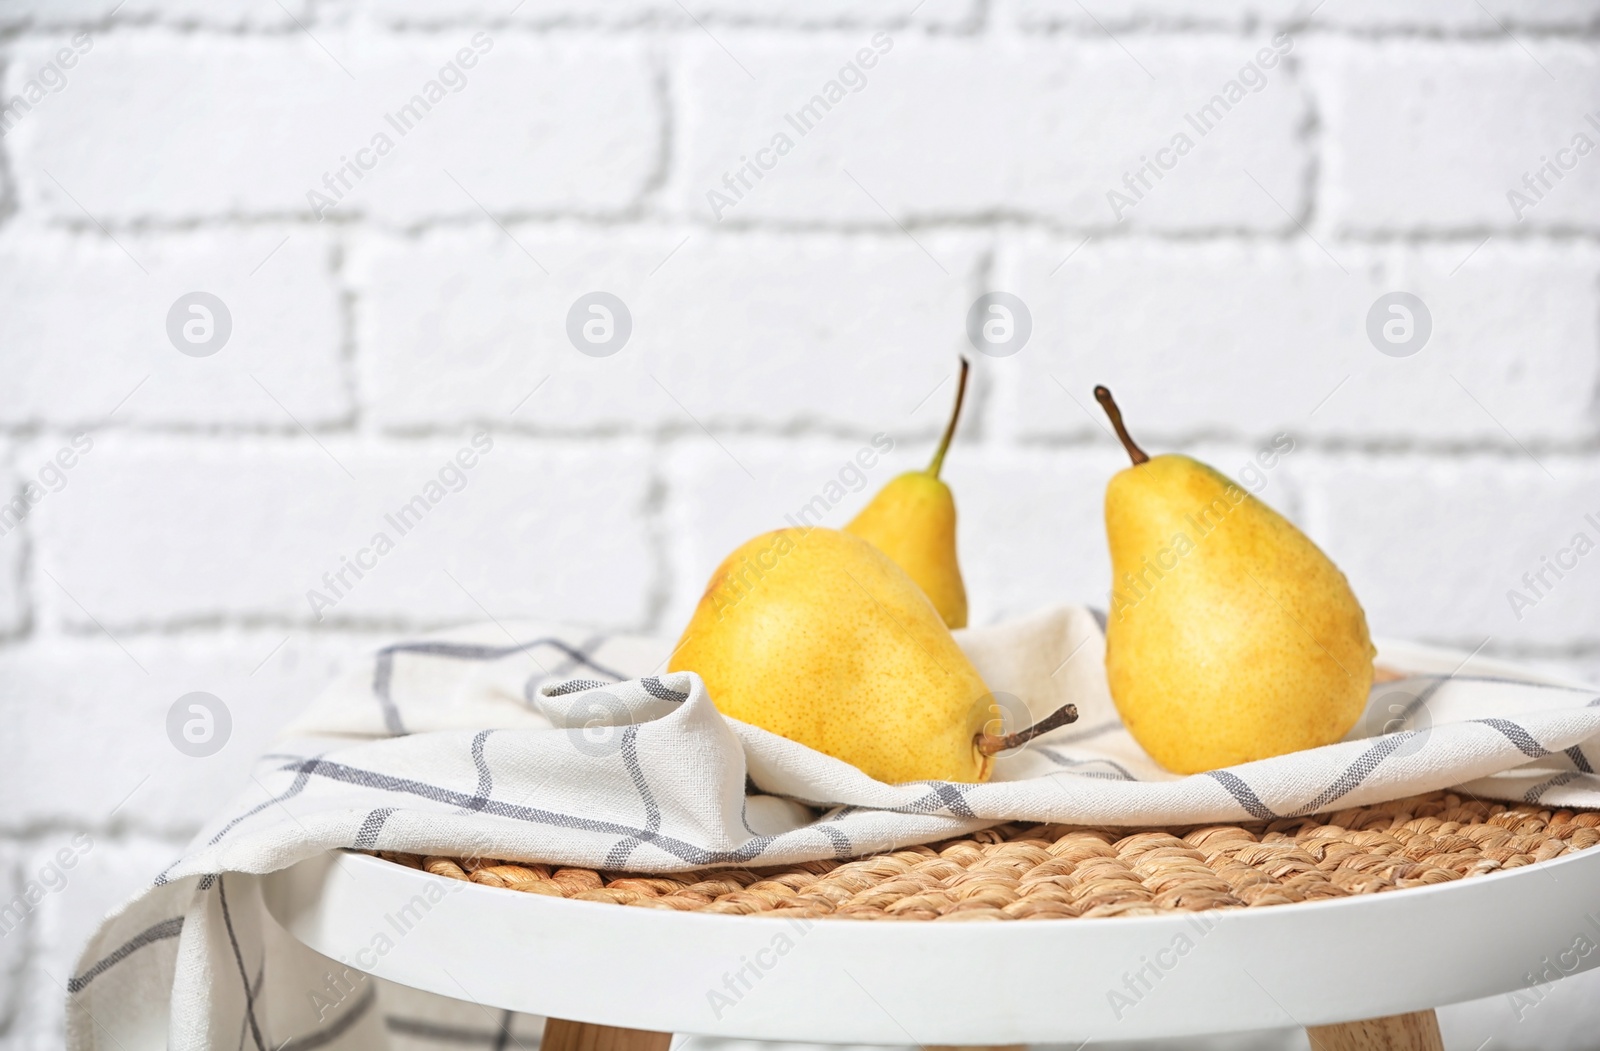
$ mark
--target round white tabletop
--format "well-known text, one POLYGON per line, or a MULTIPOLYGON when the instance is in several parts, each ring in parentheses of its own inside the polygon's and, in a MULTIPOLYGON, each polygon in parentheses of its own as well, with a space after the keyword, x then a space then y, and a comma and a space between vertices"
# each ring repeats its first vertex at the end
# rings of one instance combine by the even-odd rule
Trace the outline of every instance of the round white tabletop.
POLYGON ((315 951, 390 981, 495 1007, 597 1024, 663 1032, 835 1043, 981 1045, 1128 1039, 1331 1023, 1410 1012, 1521 988, 1600 965, 1600 847, 1535 865, 1430 887, 1310 903, 1172 916, 1042 921, 881 923, 826 919, 810 921, 672 912, 545 897, 444 879, 362 854, 324 855, 261 878, 267 908, 288 932, 315 951))

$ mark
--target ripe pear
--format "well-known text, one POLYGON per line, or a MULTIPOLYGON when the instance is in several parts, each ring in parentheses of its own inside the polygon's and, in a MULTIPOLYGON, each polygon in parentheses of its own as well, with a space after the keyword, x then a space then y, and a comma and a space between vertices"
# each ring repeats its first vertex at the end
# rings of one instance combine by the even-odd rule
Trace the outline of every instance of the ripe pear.
POLYGON ((929 468, 903 473, 886 484, 844 529, 871 542, 898 564, 927 595, 948 628, 955 629, 967 626, 968 602, 956 552, 956 508, 950 487, 938 477, 963 405, 970 364, 962 358, 954 408, 929 468))
POLYGON ((1211 467, 1183 455, 1147 456, 1131 439, 1108 389, 1095 388, 1134 464, 1111 479, 1105 495, 1105 518, 1113 569, 1112 607, 1107 623, 1106 666, 1112 697, 1129 732, 1159 764, 1177 773, 1197 773, 1339 741, 1364 710, 1373 678, 1375 653, 1363 610, 1342 573, 1312 541, 1279 514, 1211 467))
MULTIPOLYGON (((991 692, 943 623, 930 601, 900 567, 870 543, 845 531, 819 528, 779 530, 756 537, 738 548, 716 569, 669 662, 669 670, 698 672, 719 711, 852 764, 877 780, 893 783, 923 780, 981 782, 990 778, 994 753, 1017 745, 1020 734, 1004 739, 982 732, 993 717, 991 692)), ((1026 733, 1042 732, 1049 720, 1026 733)))

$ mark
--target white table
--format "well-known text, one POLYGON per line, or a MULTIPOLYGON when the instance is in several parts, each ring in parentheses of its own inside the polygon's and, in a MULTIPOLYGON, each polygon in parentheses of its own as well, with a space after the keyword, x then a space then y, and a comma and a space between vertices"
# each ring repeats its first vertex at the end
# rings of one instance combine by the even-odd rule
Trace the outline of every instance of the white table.
POLYGON ((463 986, 485 1005, 549 1017, 545 1051, 664 1051, 672 1032, 781 1041, 978 1046, 1136 1039, 1300 1025, 1312 1028, 1317 1049, 1440 1048, 1432 1007, 1526 987, 1552 964, 1566 975, 1600 965, 1600 951, 1575 952, 1580 934, 1600 946, 1600 847, 1544 863, 1431 887, 1318 902, 1175 916, 973 923, 810 921, 673 912, 539 896, 449 880, 359 854, 325 855, 263 878, 263 895, 276 921, 308 947, 393 982, 457 998, 463 986), (381 930, 394 942, 387 954, 357 956, 381 930))

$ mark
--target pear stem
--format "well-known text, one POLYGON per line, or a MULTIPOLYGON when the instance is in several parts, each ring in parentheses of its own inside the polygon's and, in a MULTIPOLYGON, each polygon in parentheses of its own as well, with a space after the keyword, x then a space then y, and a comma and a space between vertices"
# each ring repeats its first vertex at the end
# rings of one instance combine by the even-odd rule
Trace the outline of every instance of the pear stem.
POLYGON ((1021 747, 1034 738, 1077 720, 1078 714, 1075 705, 1067 704, 1042 720, 1023 730, 1008 735, 998 735, 981 732, 974 736, 975 747, 984 756, 993 756, 1001 752, 1021 747))
POLYGON ((966 358, 962 357, 955 403, 948 423, 928 469, 928 474, 935 478, 939 477, 943 461, 953 438, 961 411, 967 386, 970 365, 966 358))
POLYGON ((1104 409, 1110 419, 1118 437, 1135 465, 1146 463, 1150 458, 1132 439, 1124 424, 1121 412, 1108 388, 1102 385, 1094 388, 1095 397, 1104 409))

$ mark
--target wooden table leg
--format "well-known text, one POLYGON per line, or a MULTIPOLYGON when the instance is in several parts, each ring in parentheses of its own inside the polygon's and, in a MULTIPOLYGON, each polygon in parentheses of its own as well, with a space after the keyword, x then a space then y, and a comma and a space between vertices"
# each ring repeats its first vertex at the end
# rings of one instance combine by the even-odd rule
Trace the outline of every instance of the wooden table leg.
POLYGON ((1444 1051, 1435 1012, 1427 1010, 1419 1012, 1325 1026, 1306 1027, 1312 1051, 1444 1051))
POLYGON ((669 1051, 672 1034, 583 1023, 553 1018, 547 1018, 539 1051, 669 1051))

